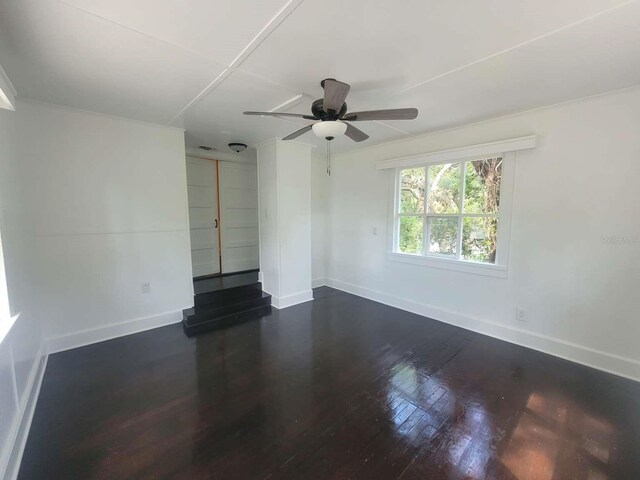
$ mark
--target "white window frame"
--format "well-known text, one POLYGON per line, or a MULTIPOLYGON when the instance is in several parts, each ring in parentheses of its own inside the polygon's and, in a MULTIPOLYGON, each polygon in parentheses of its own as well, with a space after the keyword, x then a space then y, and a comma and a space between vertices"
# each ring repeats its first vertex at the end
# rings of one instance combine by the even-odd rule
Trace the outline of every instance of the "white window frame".
MULTIPOLYGON (((392 183, 390 190, 392 197, 390 201, 390 231, 388 259, 392 261, 407 263, 429 267, 503 278, 507 278, 508 274, 509 245, 510 241, 512 202, 516 154, 515 150, 501 153, 493 153, 489 155, 476 155, 463 158, 438 158, 418 164, 396 167, 394 175, 390 175, 392 183), (456 216, 461 221, 464 216, 492 217, 497 216, 498 220, 498 227, 495 263, 491 264, 469 260, 461 258, 462 229, 459 227, 457 258, 439 254, 429 253, 424 251, 420 254, 403 253, 398 251, 399 235, 399 218, 404 215, 399 214, 401 170, 414 167, 426 168, 435 165, 466 162, 499 157, 503 159, 502 167, 499 209, 497 215, 490 214, 469 214, 465 215, 462 211, 458 214, 445 215, 428 213, 415 214, 425 219, 423 245, 428 245, 429 240, 428 223, 426 219, 430 217, 437 217, 456 216)), ((461 205, 464 201, 464 188, 461 188, 461 205)), ((428 188, 425 183, 425 205, 427 201, 428 188)), ((461 177, 461 183, 464 187, 464 168, 461 177)))

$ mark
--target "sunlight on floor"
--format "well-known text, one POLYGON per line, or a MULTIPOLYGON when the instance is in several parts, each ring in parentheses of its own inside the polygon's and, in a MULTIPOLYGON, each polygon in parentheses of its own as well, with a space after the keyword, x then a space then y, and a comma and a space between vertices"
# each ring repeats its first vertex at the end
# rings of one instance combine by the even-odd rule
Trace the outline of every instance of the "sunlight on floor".
POLYGON ((554 474, 562 464, 572 463, 582 465, 582 478, 589 480, 608 480, 607 466, 611 453, 615 448, 615 432, 611 425, 587 413, 578 405, 559 396, 545 395, 534 391, 529 397, 526 408, 512 434, 509 443, 501 457, 502 462, 518 480, 551 480, 558 477, 554 474))

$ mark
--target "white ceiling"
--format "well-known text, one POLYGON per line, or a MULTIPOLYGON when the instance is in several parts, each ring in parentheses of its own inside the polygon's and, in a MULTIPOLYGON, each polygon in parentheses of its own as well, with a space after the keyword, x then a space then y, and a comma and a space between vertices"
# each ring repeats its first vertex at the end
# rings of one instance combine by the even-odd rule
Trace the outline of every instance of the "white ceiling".
MULTIPOLYGON (((372 137, 359 145, 345 138, 336 139, 334 148, 342 151, 633 85, 640 84, 640 0, 486 0, 478 3, 467 0, 260 0, 61 0, 3 0, 0 4, 0 61, 21 96, 124 117, 186 128, 188 145, 209 144, 224 151, 229 141, 242 141, 252 145, 276 136, 281 137, 305 125, 306 121, 242 116, 243 110, 272 110, 285 104, 284 111, 308 113, 313 99, 323 96, 319 81, 330 76, 352 85, 348 99, 349 109, 418 107, 421 115, 415 121, 365 122, 357 124, 372 137)), ((321 141, 309 133, 299 140, 320 145, 321 141)))

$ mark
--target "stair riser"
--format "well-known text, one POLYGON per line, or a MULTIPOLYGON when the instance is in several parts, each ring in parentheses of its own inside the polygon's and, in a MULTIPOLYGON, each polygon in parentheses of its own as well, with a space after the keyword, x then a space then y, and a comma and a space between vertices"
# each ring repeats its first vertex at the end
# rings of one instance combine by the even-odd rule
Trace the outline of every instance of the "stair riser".
POLYGON ((235 314, 254 308, 271 305, 271 298, 270 297, 260 297, 255 299, 251 299, 238 303, 207 310, 203 312, 196 312, 191 314, 183 313, 183 320, 187 325, 191 325, 212 320, 217 318, 235 314))
POLYGON ((262 285, 261 283, 249 285, 199 294, 194 295, 194 305, 199 306, 213 304, 218 304, 223 305, 236 302, 238 300, 260 297, 262 293, 262 285))
POLYGON ((192 336, 202 332, 220 329, 258 319, 270 314, 272 309, 271 305, 265 305, 251 310, 240 312, 236 314, 214 319, 193 325, 188 325, 183 321, 183 329, 188 336, 192 336))

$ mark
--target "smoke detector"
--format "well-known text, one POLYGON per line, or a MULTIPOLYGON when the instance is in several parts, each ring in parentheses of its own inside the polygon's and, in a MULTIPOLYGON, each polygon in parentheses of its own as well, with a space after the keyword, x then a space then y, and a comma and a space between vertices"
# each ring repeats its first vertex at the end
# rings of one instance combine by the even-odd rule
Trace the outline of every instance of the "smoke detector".
POLYGON ((237 143, 233 142, 235 143, 230 143, 228 144, 229 148, 237 153, 244 151, 247 147, 247 145, 243 143, 237 143))

